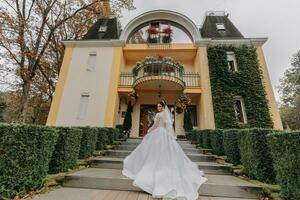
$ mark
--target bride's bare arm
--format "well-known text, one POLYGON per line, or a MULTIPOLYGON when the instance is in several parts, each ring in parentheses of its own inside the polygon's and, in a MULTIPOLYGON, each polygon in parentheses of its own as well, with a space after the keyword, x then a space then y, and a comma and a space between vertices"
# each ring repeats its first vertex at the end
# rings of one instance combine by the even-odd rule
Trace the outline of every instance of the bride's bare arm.
POLYGON ((157 112, 157 114, 155 116, 153 125, 148 129, 148 132, 152 131, 153 129, 157 128, 160 116, 157 112))

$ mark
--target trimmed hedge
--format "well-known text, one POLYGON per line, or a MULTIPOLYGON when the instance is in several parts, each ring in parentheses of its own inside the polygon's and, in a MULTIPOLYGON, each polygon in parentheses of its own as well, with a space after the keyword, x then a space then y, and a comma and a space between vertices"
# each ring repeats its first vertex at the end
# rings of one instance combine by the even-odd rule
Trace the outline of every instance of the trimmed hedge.
POLYGON ((44 126, 22 125, 0 125, 0 196, 4 198, 10 198, 16 195, 21 194, 19 195, 25 194, 30 191, 39 189, 43 187, 43 180, 47 175, 49 165, 58 135, 56 129, 44 126))
POLYGON ((241 130, 242 134, 239 136, 241 137, 239 145, 240 150, 241 154, 241 161, 244 168, 245 173, 250 177, 265 182, 274 182, 275 177, 270 150, 267 145, 267 134, 271 133, 275 130, 271 129, 252 128, 254 129, 249 129, 241 130))
POLYGON ((65 172, 67 171, 78 166, 77 161, 77 159, 79 155, 82 133, 81 129, 77 128, 65 127, 55 127, 58 131, 59 135, 49 166, 49 173, 53 174, 54 173, 65 172))
POLYGON ((273 161, 273 165, 276 172, 276 179, 277 183, 281 186, 281 196, 285 199, 289 200, 293 200, 300 199, 300 131, 296 131, 292 132, 287 132, 275 133, 268 135, 268 145, 271 149, 273 161))
POLYGON ((224 155, 224 151, 223 138, 223 130, 217 129, 216 130, 212 130, 210 136, 211 146, 214 154, 221 156, 224 155))
POLYGON ((80 128, 82 132, 82 136, 80 148, 79 155, 78 159, 84 159, 89 157, 93 155, 93 153, 96 149, 96 145, 98 137, 98 133, 97 128, 93 127, 77 127, 80 128))
POLYGON ((185 132, 186 134, 187 139, 191 140, 192 143, 198 143, 199 145, 198 138, 202 135, 200 134, 199 133, 200 130, 194 129, 191 131, 187 131, 185 132))
POLYGON ((108 130, 105 128, 97 128, 97 132, 98 136, 96 146, 96 150, 104 150, 108 144, 108 130))
POLYGON ((239 145, 239 141, 240 129, 228 129, 223 131, 223 142, 225 155, 227 156, 227 161, 234 164, 235 165, 241 164, 240 158, 241 160, 239 145))
POLYGON ((212 148, 211 143, 210 135, 212 131, 215 131, 211 129, 203 129, 205 130, 201 130, 202 138, 202 147, 205 148, 210 149, 212 148))

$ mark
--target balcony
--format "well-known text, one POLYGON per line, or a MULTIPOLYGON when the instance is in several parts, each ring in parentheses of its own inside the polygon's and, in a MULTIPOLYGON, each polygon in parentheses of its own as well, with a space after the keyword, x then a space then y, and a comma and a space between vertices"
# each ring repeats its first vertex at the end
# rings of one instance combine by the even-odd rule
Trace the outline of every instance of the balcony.
MULTIPOLYGON (((200 76, 199 73, 195 72, 184 72, 182 78, 183 83, 184 81, 185 88, 196 88, 200 87, 199 80, 200 76)), ((137 80, 133 74, 134 73, 128 72, 122 72, 120 76, 119 87, 133 87, 134 85, 135 80, 137 80)), ((146 79, 147 76, 143 77, 146 79)), ((149 76, 150 80, 151 78, 151 76, 149 76)), ((155 80, 156 79, 151 79, 153 80, 155 80)))

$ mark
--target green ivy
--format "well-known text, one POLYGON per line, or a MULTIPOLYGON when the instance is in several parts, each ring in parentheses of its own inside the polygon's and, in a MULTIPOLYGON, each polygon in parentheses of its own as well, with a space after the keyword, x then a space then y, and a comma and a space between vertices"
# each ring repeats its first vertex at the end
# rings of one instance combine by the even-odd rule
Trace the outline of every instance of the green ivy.
POLYGON ((256 48, 252 46, 248 46, 244 45, 239 47, 229 46, 223 46, 208 47, 208 53, 209 67, 211 83, 212 96, 215 118, 216 128, 240 128, 242 127, 236 122, 234 110, 234 96, 241 96, 244 101, 248 123, 244 126, 242 128, 259 127, 264 128, 269 128, 273 127, 273 123, 271 119, 267 102, 265 90, 262 82, 261 71, 257 57, 256 48), (228 70, 227 57, 226 51, 233 51, 235 54, 238 66, 238 72, 233 72, 228 70))

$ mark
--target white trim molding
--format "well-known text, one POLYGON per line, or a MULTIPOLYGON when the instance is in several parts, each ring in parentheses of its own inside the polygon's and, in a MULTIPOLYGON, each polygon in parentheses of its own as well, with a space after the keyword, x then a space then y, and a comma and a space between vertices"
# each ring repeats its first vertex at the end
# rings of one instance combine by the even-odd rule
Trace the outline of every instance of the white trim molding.
POLYGON ((269 38, 250 38, 232 39, 214 39, 206 38, 208 39, 203 39, 194 44, 199 47, 208 46, 225 45, 231 45, 236 46, 245 45, 262 46, 263 46, 268 39, 269 38))
POLYGON ((173 22, 178 24, 185 28, 189 33, 189 34, 192 38, 193 42, 195 43, 201 40, 201 36, 200 31, 194 23, 193 21, 192 21, 186 16, 180 13, 174 11, 168 10, 154 10, 142 14, 136 17, 128 23, 124 29, 121 34, 120 39, 121 40, 125 42, 133 31, 140 25, 154 20, 165 20, 173 22))
POLYGON ((125 46, 125 42, 124 42, 120 40, 66 40, 68 41, 63 41, 63 44, 67 47, 121 47, 125 46))

